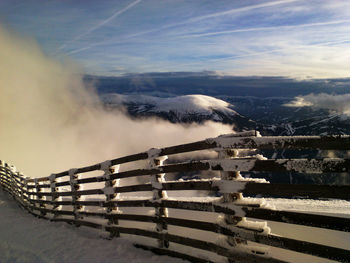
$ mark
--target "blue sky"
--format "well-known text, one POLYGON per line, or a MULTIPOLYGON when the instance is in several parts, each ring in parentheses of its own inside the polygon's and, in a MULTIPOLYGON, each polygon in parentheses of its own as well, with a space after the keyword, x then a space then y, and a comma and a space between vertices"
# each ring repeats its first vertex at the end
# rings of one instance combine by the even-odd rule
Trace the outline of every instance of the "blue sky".
POLYGON ((108 0, 0 0, 0 23, 33 37, 38 41, 46 53, 59 59, 69 56, 82 65, 87 73, 103 75, 118 75, 126 73, 182 71, 216 71, 224 74, 239 75, 286 76, 300 78, 350 77, 350 1, 346 0, 275 0, 263 1, 251 0, 241 1, 211 0, 108 0))

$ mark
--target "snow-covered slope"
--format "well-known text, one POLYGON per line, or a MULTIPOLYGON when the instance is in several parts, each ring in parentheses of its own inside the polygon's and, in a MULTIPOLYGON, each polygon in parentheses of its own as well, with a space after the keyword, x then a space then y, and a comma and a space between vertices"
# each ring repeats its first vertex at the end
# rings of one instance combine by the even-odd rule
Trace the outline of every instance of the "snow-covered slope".
POLYGON ((137 117, 145 117, 156 116, 174 122, 183 122, 187 123, 194 122, 200 123, 209 120, 220 122, 233 124, 237 127, 250 129, 255 127, 255 123, 247 118, 241 115, 231 108, 235 107, 227 102, 213 97, 202 95, 187 95, 175 97, 169 97, 165 98, 142 95, 132 95, 106 94, 102 96, 103 102, 110 108, 126 107, 126 108, 130 115, 137 117))
POLYGON ((107 263, 111 262, 120 263, 142 263, 146 262, 163 263, 184 263, 185 261, 165 256, 157 256, 150 252, 135 248, 130 241, 125 238, 120 238, 111 240, 107 240, 99 238, 99 233, 89 228, 83 227, 77 228, 64 223, 54 223, 41 219, 35 217, 18 207, 14 200, 0 188, 0 263, 76 263, 80 262, 89 263, 107 263))
MULTIPOLYGON (((98 237, 102 233, 89 228, 72 226, 65 223, 55 223, 36 218, 20 208, 12 198, 0 188, 0 263, 74 263, 78 262, 95 263, 139 263, 143 262, 166 263, 181 263, 189 262, 165 256, 158 256, 134 247, 129 239, 124 237, 111 240, 106 240, 98 237)), ((281 224, 272 221, 268 223, 274 234, 307 241, 328 245, 345 249, 349 249, 349 232, 331 231, 318 228, 306 228, 302 226, 281 224)), ((306 212, 345 217, 350 217, 350 206, 349 202, 338 200, 319 201, 308 200, 275 199, 269 198, 265 200, 267 204, 283 210, 306 212)), ((335 262, 329 260, 300 254, 277 248, 270 247, 269 254, 274 257, 290 262, 301 263, 307 262, 314 263, 324 263, 335 262)), ((192 231, 186 228, 172 226, 172 231, 176 231, 178 235, 186 236, 212 242, 217 238, 214 233, 206 232, 192 231)), ((177 217, 198 220, 198 213, 178 210, 172 212, 177 217)), ((187 197, 179 198, 175 200, 212 201, 217 197, 197 198, 190 199, 187 197)), ((217 222, 217 214, 207 214, 204 221, 217 222)), ((185 251, 195 254, 199 252, 189 248, 185 251)), ((135 222, 131 222, 130 227, 135 227, 135 222)), ((205 252, 201 251, 201 255, 205 257, 205 252)), ((140 241, 141 237, 134 237, 140 241)), ((248 242, 252 245, 256 244, 248 242)))
MULTIPOLYGON (((205 115, 209 115, 213 113, 213 109, 231 115, 235 115, 239 114, 230 108, 230 104, 224 101, 213 97, 202 95, 188 95, 180 96, 176 97, 164 98, 142 95, 130 95, 112 94, 108 94, 103 97, 104 102, 111 104, 130 104, 130 103, 142 105, 152 105, 152 109, 148 110, 151 112, 168 112, 172 111, 181 114, 190 114, 195 113, 205 115)), ((143 111, 145 107, 139 107, 139 111, 143 111)))

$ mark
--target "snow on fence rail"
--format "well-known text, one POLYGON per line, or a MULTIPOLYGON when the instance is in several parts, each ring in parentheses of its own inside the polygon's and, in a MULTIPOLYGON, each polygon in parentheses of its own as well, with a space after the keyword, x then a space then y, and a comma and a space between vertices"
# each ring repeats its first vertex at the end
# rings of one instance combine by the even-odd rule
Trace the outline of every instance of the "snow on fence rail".
POLYGON ((350 262, 350 251, 342 248, 305 241, 273 234, 267 222, 278 222, 287 225, 302 225, 314 230, 327 229, 345 232, 350 232, 350 218, 311 213, 278 210, 265 204, 262 198, 245 198, 251 196, 282 198, 337 199, 350 200, 350 185, 277 184, 268 182, 264 179, 243 178, 239 172, 293 172, 310 174, 315 173, 348 173, 350 169, 350 160, 341 158, 305 159, 267 159, 260 155, 238 156, 239 149, 295 149, 350 150, 350 136, 322 136, 262 137, 254 130, 161 149, 151 149, 145 152, 111 160, 90 166, 53 174, 48 177, 31 179, 18 172, 13 166, 1 161, 0 166, 0 185, 16 199, 22 207, 36 216, 54 221, 62 221, 81 226, 96 228, 109 234, 109 238, 118 237, 122 234, 146 237, 157 242, 150 243, 137 242, 139 247, 146 248, 158 253, 179 257, 194 262, 216 262, 220 258, 226 258, 231 262, 285 262, 267 251, 270 246, 328 259, 344 262, 350 262), (169 155, 175 155, 204 150, 209 150, 218 152, 218 159, 200 160, 181 163, 171 162, 164 164, 169 155), (165 176, 171 174, 196 172, 209 171, 220 175, 204 179, 198 179, 165 181, 165 176), (201 198, 185 198, 167 197, 173 192, 184 193, 190 190, 205 191, 208 195, 201 198), (188 233, 194 230, 203 231, 202 238, 213 232, 218 240, 214 241, 189 235, 181 235, 178 227, 187 229, 188 233), (138 162, 142 160, 148 161, 143 169, 119 169, 122 164, 138 162), (138 184, 122 184, 122 180, 135 179, 146 175, 150 178, 147 182, 138 184), (126 208, 148 208, 153 210, 137 214, 126 208), (141 193, 153 193, 149 197, 141 198, 141 193), (190 219, 183 211, 197 215, 190 219), (209 213, 217 220, 207 220, 209 213), (192 250, 184 249, 189 246, 192 250), (256 243, 264 245, 259 247, 256 243))

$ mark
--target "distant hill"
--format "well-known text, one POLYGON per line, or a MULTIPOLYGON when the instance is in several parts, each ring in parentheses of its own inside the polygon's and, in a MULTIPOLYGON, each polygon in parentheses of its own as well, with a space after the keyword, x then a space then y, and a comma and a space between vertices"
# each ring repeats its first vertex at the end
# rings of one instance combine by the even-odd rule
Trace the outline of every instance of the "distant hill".
POLYGON ((107 108, 112 109, 119 109, 124 107, 131 116, 136 117, 151 117, 155 116, 169 121, 175 123, 201 123, 208 120, 225 123, 232 124, 239 130, 255 129, 257 123, 241 115, 231 108, 234 106, 225 101, 208 96, 202 95, 187 95, 174 97, 164 98, 142 95, 105 94, 101 96, 102 99, 107 108))
POLYGON ((315 135, 338 134, 350 134, 349 117, 338 112, 324 109, 309 107, 286 107, 296 96, 321 93, 332 94, 350 94, 350 78, 336 79, 321 79, 299 80, 281 77, 245 77, 223 76, 213 72, 206 71, 202 72, 177 72, 161 73, 131 74, 119 77, 85 76, 84 81, 93 81, 97 89, 98 94, 102 97, 105 104, 110 108, 124 107, 131 116, 138 118, 145 118, 154 116, 174 122, 188 123, 193 122, 201 123, 207 120, 232 124, 239 130, 258 129, 263 135, 315 135))
POLYGON ((222 96, 220 99, 204 95, 189 95, 170 97, 165 98, 138 94, 126 95, 112 93, 101 95, 102 100, 104 104, 109 110, 120 109, 126 110, 129 115, 135 118, 143 118, 156 117, 167 120, 173 123, 202 123, 209 120, 233 125, 236 130, 246 130, 257 129, 264 135, 317 135, 340 134, 350 134, 350 117, 336 112, 323 109, 315 109, 310 107, 294 108, 284 106, 291 99, 283 98, 272 98, 238 97, 222 96))
POLYGON ((112 77, 94 76, 88 75, 84 77, 84 81, 93 81, 99 94, 111 93, 128 94, 140 93, 150 95, 163 96, 167 96, 197 94, 209 95, 214 97, 223 95, 230 96, 252 96, 261 98, 272 97, 291 97, 313 93, 328 93, 339 94, 350 93, 350 78, 338 79, 324 79, 298 80, 281 77, 243 77, 225 76, 219 75, 214 72, 171 72, 169 73, 161 73, 131 74, 119 77, 112 77))

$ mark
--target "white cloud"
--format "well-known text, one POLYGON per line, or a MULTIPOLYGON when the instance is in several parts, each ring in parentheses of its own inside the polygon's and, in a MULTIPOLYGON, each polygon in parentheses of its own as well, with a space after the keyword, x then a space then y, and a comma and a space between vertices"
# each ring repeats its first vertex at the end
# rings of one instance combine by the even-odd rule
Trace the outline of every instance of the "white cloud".
MULTIPOLYGON (((143 0, 136 0, 128 5, 124 8, 115 12, 115 13, 106 19, 100 22, 94 26, 89 29, 85 32, 77 36, 73 39, 67 43, 63 44, 59 49, 62 49, 66 47, 70 43, 78 40, 87 35, 100 28, 122 14, 142 1, 143 0)), ((88 49, 91 47, 87 47, 84 49, 88 49)), ((82 50, 84 50, 83 47, 82 50)))
POLYGON ((322 93, 320 94, 311 94, 304 96, 298 96, 291 102, 285 105, 291 107, 303 107, 307 106, 316 108, 321 109, 325 109, 338 112, 350 116, 350 94, 333 95, 322 93))
POLYGON ((147 150, 152 147, 162 147, 189 142, 232 132, 232 127, 217 123, 209 122, 204 125, 191 125, 187 126, 177 125, 155 119, 136 121, 129 118, 121 112, 105 112, 97 96, 87 90, 83 84, 79 74, 80 69, 72 63, 61 64, 45 56, 34 41, 24 39, 7 31, 0 27, 0 87, 1 91, 0 102, 0 118, 1 122, 0 137, 1 144, 0 151, 0 158, 15 165, 28 176, 37 177, 79 166, 88 165, 110 159, 147 150))
POLYGON ((289 29, 299 29, 309 27, 319 27, 333 25, 348 23, 350 23, 350 19, 343 19, 345 20, 325 21, 327 22, 310 23, 304 24, 290 25, 274 26, 246 28, 230 30, 213 32, 208 33, 196 34, 192 34, 183 36, 184 38, 199 37, 215 36, 217 35, 230 34, 247 32, 262 31, 282 30, 289 29))

